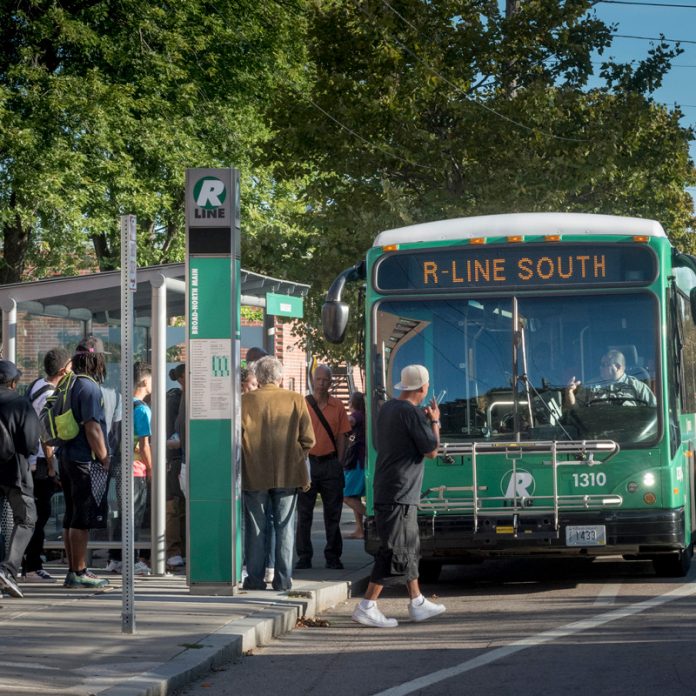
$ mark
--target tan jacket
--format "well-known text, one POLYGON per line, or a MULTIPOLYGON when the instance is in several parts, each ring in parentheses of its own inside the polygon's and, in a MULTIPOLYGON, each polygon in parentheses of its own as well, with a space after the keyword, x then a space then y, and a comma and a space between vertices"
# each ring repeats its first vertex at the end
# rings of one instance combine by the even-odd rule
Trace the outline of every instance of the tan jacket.
POLYGON ((305 459, 308 452, 315 442, 314 433, 304 397, 295 392, 280 388, 274 384, 265 384, 257 390, 242 395, 242 407, 243 489, 251 491, 279 488, 305 488, 310 481, 305 459))

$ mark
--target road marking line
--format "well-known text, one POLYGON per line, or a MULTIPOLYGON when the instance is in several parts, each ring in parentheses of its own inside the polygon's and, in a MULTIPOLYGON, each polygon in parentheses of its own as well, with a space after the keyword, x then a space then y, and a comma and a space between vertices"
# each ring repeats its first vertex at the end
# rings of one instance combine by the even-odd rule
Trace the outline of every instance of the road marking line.
POLYGON ((620 583, 616 584, 607 584, 603 585, 594 602, 594 606, 605 606, 614 604, 621 587, 620 583))
MULTIPOLYGON (((36 694, 37 686, 35 685, 23 685, 12 683, 4 683, 2 688, 3 688, 4 693, 11 693, 15 692, 24 691, 31 693, 36 694), (14 690, 11 692, 4 691, 5 686, 14 690)), ((45 691, 42 693, 51 693, 45 691)))
POLYGON ((45 671, 65 671, 65 668, 48 666, 25 662, 12 662, 0 661, 0 667, 7 667, 17 669, 23 671, 27 670, 34 671, 44 670, 45 671))
POLYGON ((599 614, 594 617, 578 621, 528 637, 478 656, 453 667, 443 669, 377 693, 373 696, 404 696, 501 659, 531 647, 535 647, 549 642, 594 629, 605 624, 641 613, 678 599, 682 599, 696 594, 696 581, 680 586, 664 594, 622 608, 599 614))

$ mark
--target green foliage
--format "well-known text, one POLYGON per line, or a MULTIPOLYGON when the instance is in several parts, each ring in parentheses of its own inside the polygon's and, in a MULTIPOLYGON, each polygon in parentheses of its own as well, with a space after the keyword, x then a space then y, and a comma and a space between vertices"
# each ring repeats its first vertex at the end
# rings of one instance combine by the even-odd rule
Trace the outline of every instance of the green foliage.
MULTIPOLYGON (((509 18, 500 13, 498 0, 273 0, 202 0, 138 2, 131 0, 2 0, 0 68, 0 283, 89 267, 116 268, 120 258, 117 216, 131 212, 139 218, 138 262, 144 266, 183 258, 184 169, 192 166, 238 166, 242 172, 243 264, 252 271, 313 283, 306 305, 308 347, 333 359, 356 352, 354 342, 330 350, 321 339, 318 319, 324 293, 337 273, 362 258, 378 231, 409 224, 459 216, 520 211, 576 211, 634 215, 659 219, 681 247, 692 251, 693 203, 684 189, 696 180, 687 149, 692 133, 678 125, 679 111, 657 105, 651 98, 679 51, 663 42, 651 48, 638 64, 619 64, 607 57, 613 32, 592 13, 593 0, 523 0, 509 18), (591 63, 598 53, 604 60, 598 70, 591 63)), ((351 338, 356 334, 362 313, 353 311, 351 338)))
MULTIPOLYGON (((591 83, 595 53, 606 56, 613 32, 592 13, 592 0, 524 0, 509 18, 502 15, 495 0, 441 0, 433 4, 414 0, 317 0, 310 6, 307 37, 310 86, 302 92, 293 85, 277 92, 273 112, 276 133, 270 155, 287 181, 302 181, 307 210, 302 214, 313 285, 306 306, 308 339, 318 353, 324 350, 319 328, 321 297, 337 273, 362 258, 378 231, 415 223, 461 216, 528 211, 572 211, 658 218, 680 246, 693 249, 693 204, 684 187, 696 181, 687 146, 693 132, 678 125, 679 112, 657 104, 650 98, 680 50, 663 43, 650 49, 637 65, 618 64, 607 57, 591 83)), ((348 344, 341 349, 346 354, 356 350, 348 344)), ((350 329, 355 336, 357 318, 350 329)))
POLYGON ((247 321, 254 322, 263 322, 263 309, 258 307, 254 307, 242 305, 240 311, 241 318, 247 321))
POLYGON ((271 170, 255 164, 261 144, 271 136, 261 110, 280 79, 289 80, 302 62, 303 48, 297 37, 301 21, 292 3, 260 3, 243 0, 164 2, 53 0, 2 0, 0 77, 0 226, 4 248, 0 282, 16 281, 30 268, 34 278, 56 271, 69 273, 97 263, 102 270, 118 267, 120 261, 118 215, 133 212, 139 219, 139 264, 162 263, 183 258, 183 186, 186 166, 238 166, 244 174, 245 221, 253 237, 269 218, 277 226, 271 170))

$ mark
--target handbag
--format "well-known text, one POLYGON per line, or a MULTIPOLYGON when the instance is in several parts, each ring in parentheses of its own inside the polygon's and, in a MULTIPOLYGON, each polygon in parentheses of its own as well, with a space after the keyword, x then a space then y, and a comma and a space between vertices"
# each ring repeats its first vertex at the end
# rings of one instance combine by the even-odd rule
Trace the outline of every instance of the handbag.
POLYGON ((357 438, 355 434, 351 433, 348 438, 347 444, 343 456, 341 463, 344 470, 353 470, 357 467, 359 462, 358 451, 359 448, 357 438))

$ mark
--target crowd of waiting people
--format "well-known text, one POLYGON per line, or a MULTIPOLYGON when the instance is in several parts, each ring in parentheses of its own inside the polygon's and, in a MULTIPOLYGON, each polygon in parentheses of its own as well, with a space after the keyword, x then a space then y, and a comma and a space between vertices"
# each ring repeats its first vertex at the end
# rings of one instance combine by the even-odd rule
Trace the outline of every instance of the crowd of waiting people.
MULTIPOLYGON (((0 565, 0 590, 16 597, 22 597, 21 582, 52 583, 58 581, 43 567, 45 527, 51 515, 51 502, 55 492, 62 491, 65 509, 62 524, 62 534, 67 570, 63 585, 69 588, 101 588, 110 582, 87 568, 89 531, 106 528, 109 520, 108 499, 109 484, 114 479, 119 510, 121 487, 121 460, 120 453, 122 406, 119 391, 106 386, 106 353, 101 339, 90 335, 81 341, 72 354, 60 347, 49 350, 43 360, 44 375, 22 389, 20 382, 22 373, 12 361, 0 360, 0 495, 11 508, 13 523, 7 550, 0 565), (69 408, 76 430, 74 436, 52 447, 40 419, 47 402, 65 381, 66 375, 74 375, 68 398, 69 408)), ((180 386, 167 392, 167 513, 166 536, 168 568, 178 568, 185 564, 185 507, 181 479, 185 415, 185 365, 180 365, 170 371, 170 378, 180 386)), ((134 508, 135 530, 146 527, 146 514, 149 504, 152 458, 150 449, 152 373, 149 365, 139 362, 134 365, 132 402, 135 446, 133 454, 134 508)), ((150 575, 149 552, 143 548, 133 560, 136 575, 150 575)), ((122 568, 120 548, 110 549, 105 573, 120 573, 122 568)), ((114 530, 114 541, 120 542, 121 528, 119 523, 114 530)))
MULTIPOLYGON (((79 343, 72 354, 60 346, 48 351, 43 359, 44 375, 23 387, 20 370, 11 361, 0 361, 0 460, 0 492, 11 508, 14 522, 6 556, 0 565, 0 589, 20 598, 22 582, 51 583, 58 581, 44 567, 44 531, 51 514, 53 494, 61 490, 65 505, 62 536, 68 569, 63 584, 67 587, 99 588, 110 582, 87 568, 89 531, 106 528, 108 518, 107 497, 110 481, 114 481, 117 507, 120 511, 122 473, 120 452, 122 405, 118 390, 105 386, 106 356, 102 340, 91 335, 79 343), (54 448, 42 438, 39 417, 47 401, 67 373, 77 375, 70 399, 79 431, 74 438, 54 448)), ((341 509, 344 502, 354 511, 356 526, 351 538, 363 537, 365 436, 364 399, 359 392, 352 395, 350 416, 341 401, 329 394, 333 376, 327 366, 318 366, 313 376, 313 392, 306 398, 282 388, 282 364, 259 348, 249 349, 241 373, 243 425, 246 587, 290 589, 293 568, 312 567, 311 527, 316 497, 321 494, 326 534, 324 553, 326 568, 342 569, 341 509), (348 442, 354 455, 350 470, 343 471, 342 460, 348 442), (299 443, 293 441, 294 426, 302 430, 299 443)), ((171 570, 185 566, 185 365, 170 370, 170 378, 179 385, 167 392, 166 417, 167 565, 171 570)), ((134 365, 132 404, 134 432, 133 470, 135 530, 146 526, 153 461, 150 448, 152 375, 150 366, 140 361, 134 365)), ((135 575, 150 575, 149 550, 140 548, 133 560, 135 575)), ((104 575, 121 572, 123 561, 119 546, 110 549, 104 575)), ((113 542, 121 542, 121 525, 113 529, 113 542)))
MULTIPOLYGON (((353 510, 357 526, 351 537, 364 535, 362 496, 365 490, 365 418, 364 397, 357 393, 352 396, 350 417, 340 400, 330 394, 333 373, 323 364, 313 372, 312 393, 306 397, 282 388, 282 364, 275 357, 265 356, 250 364, 242 377, 242 436, 246 574, 244 589, 263 590, 269 581, 276 592, 292 588, 292 571, 311 568, 314 562, 311 529, 316 498, 321 495, 326 539, 323 550, 325 568, 341 570, 343 543, 340 527, 341 510, 344 502, 353 510)), ((423 621, 442 614, 446 607, 423 598, 418 579, 420 540, 416 513, 422 485, 424 458, 435 458, 439 446, 440 414, 435 398, 424 409, 420 407, 429 391, 429 374, 423 365, 409 365, 402 371, 401 380, 394 388, 402 393, 381 407, 376 423, 379 443, 373 486, 374 520, 380 544, 365 597, 355 608, 351 618, 362 625, 378 628, 396 628, 398 620, 385 617, 376 605, 385 584, 405 583, 409 594, 408 614, 412 621, 423 621)))
MULTIPOLYGON (((362 393, 352 394, 349 414, 340 400, 331 394, 332 372, 326 364, 316 367, 309 396, 282 388, 283 364, 259 348, 249 349, 241 374, 242 485, 244 508, 244 589, 289 591, 294 570, 310 569, 315 561, 311 530, 317 497, 321 495, 325 537, 323 556, 326 569, 342 570, 343 540, 340 525, 343 504, 352 510, 356 524, 350 538, 364 537, 365 449, 365 403, 362 393)), ((122 407, 118 393, 105 387, 106 365, 103 341, 91 335, 80 342, 72 355, 61 348, 50 349, 44 359, 45 376, 32 382, 24 394, 17 391, 22 372, 10 361, 0 359, 0 495, 10 503, 14 520, 8 552, 0 564, 0 589, 15 597, 23 597, 20 582, 56 582, 42 564, 44 527, 51 513, 51 498, 59 487, 64 496, 63 540, 68 568, 63 584, 67 588, 100 588, 110 582, 86 567, 89 530, 104 528, 109 518, 107 500, 109 481, 115 478, 119 494, 122 469, 118 453, 122 407), (45 404, 69 377, 73 381, 69 400, 77 432, 53 448, 45 434, 45 404)), ((403 369, 401 382, 394 387, 402 393, 381 408, 376 424, 380 437, 374 484, 374 522, 381 542, 365 597, 354 609, 352 620, 367 626, 385 628, 397 626, 397 620, 384 617, 375 604, 385 584, 405 581, 410 597, 408 609, 411 620, 422 621, 441 614, 446 608, 423 598, 418 582, 419 536, 415 514, 423 476, 423 459, 436 456, 439 440, 439 409, 435 400, 422 409, 429 387, 428 370, 419 364, 403 369)), ((180 387, 167 393, 167 547, 169 568, 185 565, 185 366, 179 364, 169 375, 180 387)), ((133 472, 134 490, 134 521, 137 529, 145 522, 153 462, 150 448, 152 373, 148 364, 135 363, 132 400, 134 432, 133 472)), ((119 573, 124 562, 133 562, 135 574, 150 574, 148 554, 144 549, 133 559, 122 559, 118 549, 111 550, 106 571, 119 573)))

